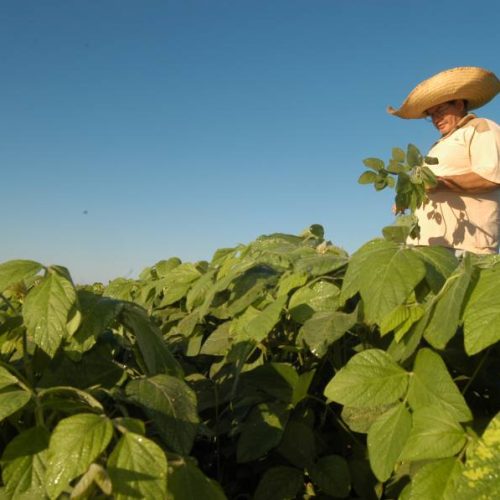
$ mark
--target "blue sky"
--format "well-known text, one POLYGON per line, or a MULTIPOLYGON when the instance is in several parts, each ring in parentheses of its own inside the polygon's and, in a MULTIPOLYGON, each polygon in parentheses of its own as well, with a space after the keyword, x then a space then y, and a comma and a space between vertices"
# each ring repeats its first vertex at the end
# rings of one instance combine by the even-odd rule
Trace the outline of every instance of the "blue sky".
MULTIPOLYGON (((428 122, 400 120, 385 113, 386 105, 398 106, 415 84, 441 70, 456 66, 479 65, 499 73, 500 7, 497 1, 295 0, 4 0, 0 1, 0 150, 2 223, 0 261, 21 257, 68 266, 76 282, 106 281, 119 276, 136 276, 143 268, 167 257, 178 256, 184 261, 209 260, 216 249, 249 242, 264 233, 285 232, 296 234, 313 222, 324 225, 327 238, 351 252, 380 233, 380 228, 391 222, 392 192, 376 193, 356 182, 363 169, 362 159, 371 156, 386 158, 394 146, 405 147, 410 141, 424 150, 438 137, 428 122)), ((480 110, 480 115, 500 121, 499 98, 480 110)))

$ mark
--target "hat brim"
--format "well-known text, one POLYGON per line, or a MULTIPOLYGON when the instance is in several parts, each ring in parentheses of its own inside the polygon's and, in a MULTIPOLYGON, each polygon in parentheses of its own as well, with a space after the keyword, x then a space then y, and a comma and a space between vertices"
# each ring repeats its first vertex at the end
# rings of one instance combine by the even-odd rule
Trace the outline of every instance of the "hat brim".
POLYGON ((478 67, 459 67, 441 72, 417 85, 410 93, 398 110, 390 106, 386 109, 390 114, 407 119, 414 119, 425 118, 427 110, 432 107, 452 100, 466 100, 468 110, 476 109, 484 105, 495 97, 500 91, 500 82, 494 73, 478 67))

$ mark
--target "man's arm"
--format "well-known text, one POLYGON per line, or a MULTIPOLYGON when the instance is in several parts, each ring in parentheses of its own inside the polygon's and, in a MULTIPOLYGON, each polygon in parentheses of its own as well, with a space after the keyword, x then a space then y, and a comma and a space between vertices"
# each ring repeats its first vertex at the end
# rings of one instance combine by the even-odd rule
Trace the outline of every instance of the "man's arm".
POLYGON ((433 189, 431 191, 445 190, 465 194, 477 194, 486 193, 500 188, 500 184, 488 180, 473 172, 460 175, 444 176, 437 177, 438 182, 437 186, 433 189))

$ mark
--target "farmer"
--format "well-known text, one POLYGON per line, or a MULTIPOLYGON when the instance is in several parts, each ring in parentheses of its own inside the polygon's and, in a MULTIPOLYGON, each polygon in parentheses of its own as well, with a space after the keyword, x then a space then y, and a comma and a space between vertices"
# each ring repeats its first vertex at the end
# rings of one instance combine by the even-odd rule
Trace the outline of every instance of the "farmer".
POLYGON ((493 121, 478 117, 468 111, 481 107, 495 97, 500 91, 500 82, 495 74, 478 67, 458 67, 439 73, 417 85, 408 96, 399 109, 388 107, 388 112, 399 117, 409 119, 428 118, 442 135, 428 152, 428 156, 438 158, 438 165, 428 165, 437 177, 438 185, 428 192, 429 201, 416 211, 420 228, 420 237, 410 242, 419 245, 441 245, 454 250, 457 256, 466 251, 482 254, 498 253, 500 221, 500 127, 493 121))

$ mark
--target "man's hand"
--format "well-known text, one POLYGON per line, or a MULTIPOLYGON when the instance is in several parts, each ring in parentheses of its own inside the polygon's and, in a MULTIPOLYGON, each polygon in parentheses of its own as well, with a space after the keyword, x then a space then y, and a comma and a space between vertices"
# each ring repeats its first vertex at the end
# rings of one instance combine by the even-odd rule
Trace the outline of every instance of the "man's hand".
POLYGON ((500 184, 495 183, 484 178, 473 172, 467 173, 467 174, 448 176, 438 176, 437 179, 438 183, 436 187, 428 190, 430 193, 444 190, 464 194, 478 194, 490 192, 500 188, 500 184))

